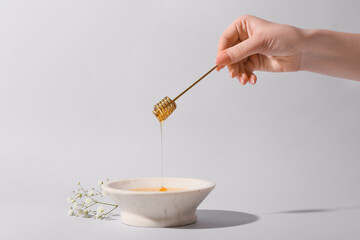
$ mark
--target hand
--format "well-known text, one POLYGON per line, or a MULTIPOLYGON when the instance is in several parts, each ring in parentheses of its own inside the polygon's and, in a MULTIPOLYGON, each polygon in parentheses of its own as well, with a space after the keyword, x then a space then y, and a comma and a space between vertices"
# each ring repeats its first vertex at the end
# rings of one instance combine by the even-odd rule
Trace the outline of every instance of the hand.
POLYGON ((301 29, 287 25, 280 24, 269 22, 253 16, 241 16, 228 26, 221 36, 219 41, 218 52, 215 64, 219 65, 218 71, 227 65, 231 78, 237 77, 240 83, 244 85, 248 82, 252 84, 256 84, 257 78, 253 71, 283 72, 296 71, 301 70, 302 52, 300 47, 303 37, 303 33, 301 29))

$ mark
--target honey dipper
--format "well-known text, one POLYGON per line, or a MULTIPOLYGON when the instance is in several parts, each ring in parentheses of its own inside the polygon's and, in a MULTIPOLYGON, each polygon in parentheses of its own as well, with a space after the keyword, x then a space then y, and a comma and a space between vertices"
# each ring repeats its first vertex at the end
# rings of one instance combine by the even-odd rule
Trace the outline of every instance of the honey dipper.
POLYGON ((206 73, 195 82, 191 85, 185 90, 175 98, 172 101, 169 97, 165 97, 159 102, 154 106, 154 108, 153 112, 156 117, 159 121, 163 121, 167 119, 176 108, 176 104, 175 101, 190 89, 214 70, 217 66, 217 65, 214 67, 206 73))

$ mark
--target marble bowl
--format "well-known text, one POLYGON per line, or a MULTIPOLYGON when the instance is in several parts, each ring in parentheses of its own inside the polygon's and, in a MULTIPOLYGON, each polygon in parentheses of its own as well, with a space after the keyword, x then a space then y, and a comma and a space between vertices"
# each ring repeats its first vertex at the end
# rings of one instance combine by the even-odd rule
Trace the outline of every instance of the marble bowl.
POLYGON ((152 227, 169 227, 187 225, 196 222, 197 218, 196 210, 199 205, 211 191, 215 187, 214 183, 205 180, 186 178, 139 178, 119 180, 108 182, 102 185, 104 192, 118 204, 121 211, 120 219, 122 223, 133 226, 152 227), (162 185, 171 188, 183 188, 188 189, 183 191, 155 192, 147 192, 129 191, 129 189, 149 187, 158 187, 162 185))

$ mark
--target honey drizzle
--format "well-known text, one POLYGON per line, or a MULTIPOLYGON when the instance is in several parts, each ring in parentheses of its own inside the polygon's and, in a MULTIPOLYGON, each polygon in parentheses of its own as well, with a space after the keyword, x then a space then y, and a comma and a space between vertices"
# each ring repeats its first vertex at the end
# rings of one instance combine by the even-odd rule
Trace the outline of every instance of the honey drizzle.
POLYGON ((168 188, 164 187, 164 162, 163 145, 163 134, 164 124, 164 120, 158 122, 160 122, 160 127, 161 143, 161 179, 162 177, 161 182, 161 186, 159 191, 167 191, 167 189, 168 188))

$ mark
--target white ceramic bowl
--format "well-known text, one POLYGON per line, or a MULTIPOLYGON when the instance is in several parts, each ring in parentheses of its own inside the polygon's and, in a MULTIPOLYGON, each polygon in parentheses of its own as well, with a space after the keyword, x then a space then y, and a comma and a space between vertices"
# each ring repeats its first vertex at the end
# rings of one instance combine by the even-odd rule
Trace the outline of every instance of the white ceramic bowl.
POLYGON ((118 204, 121 210, 121 215, 120 219, 122 223, 133 226, 154 227, 166 227, 186 225, 196 222, 197 218, 196 210, 199 205, 211 191, 215 187, 214 183, 205 180, 186 178, 136 178, 134 179, 127 179, 108 182, 102 185, 104 192, 118 204), (129 191, 129 189, 149 187, 158 187, 162 185, 171 188, 183 188, 188 189, 183 191, 155 192, 147 192, 129 191))

